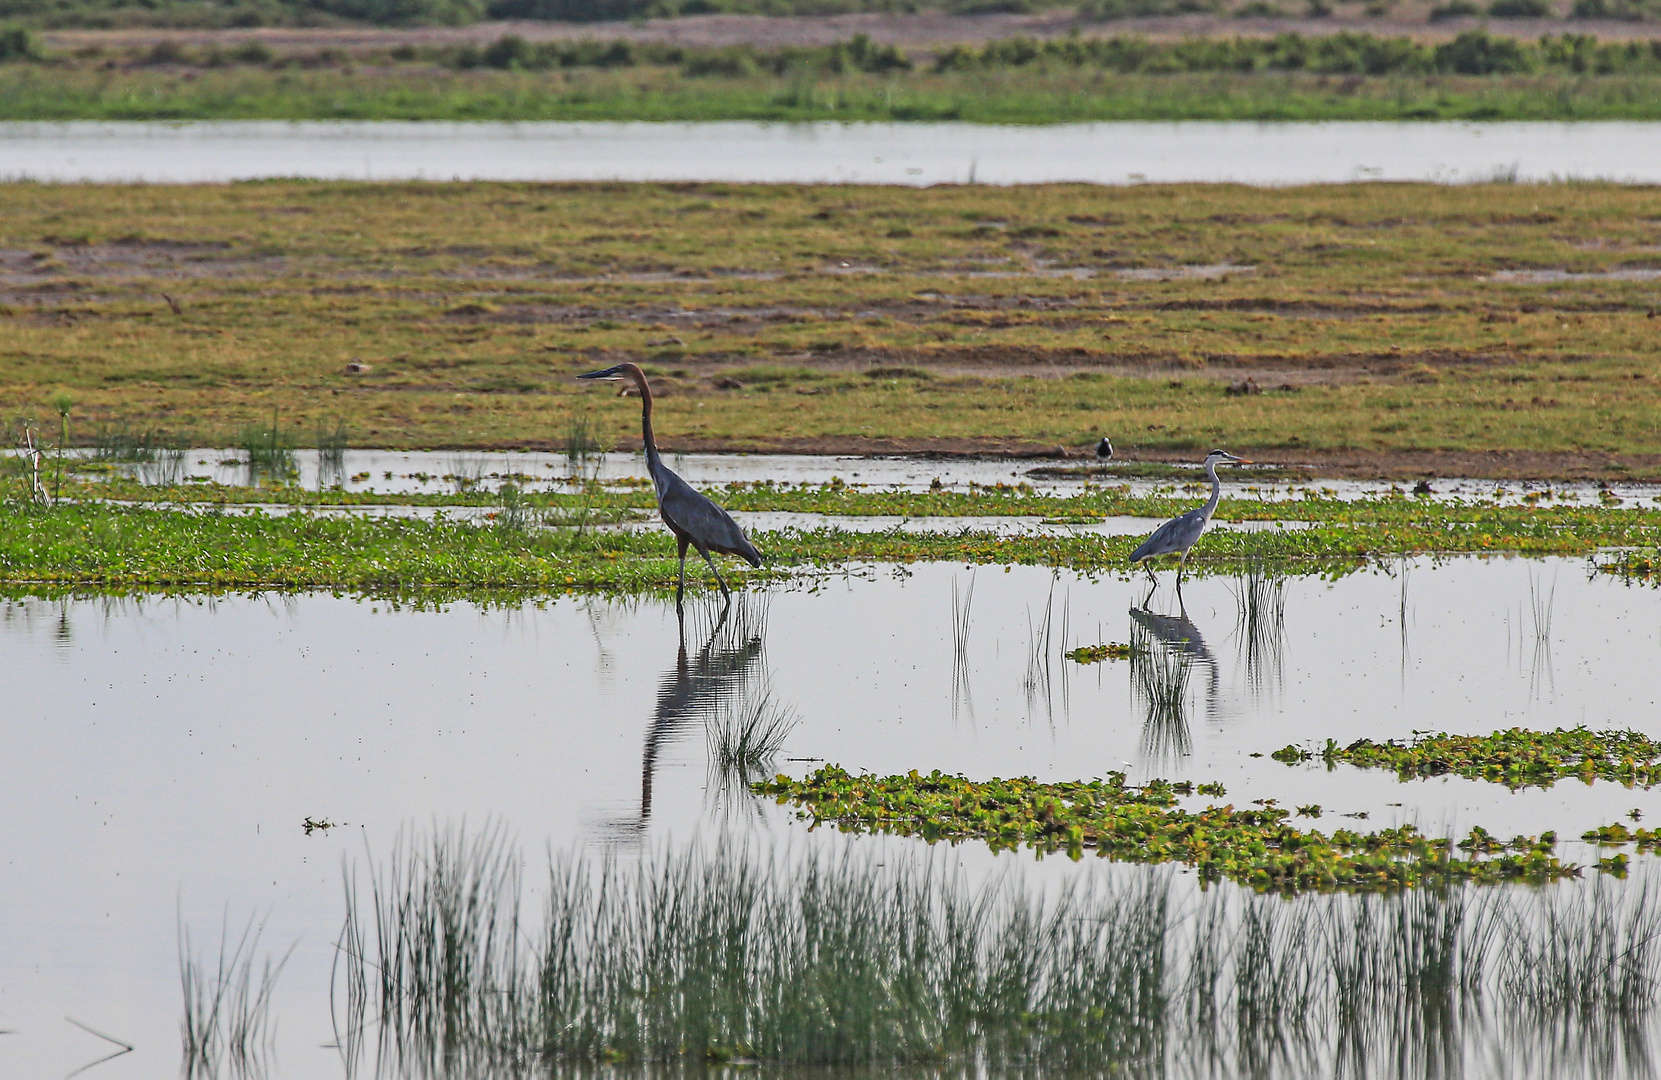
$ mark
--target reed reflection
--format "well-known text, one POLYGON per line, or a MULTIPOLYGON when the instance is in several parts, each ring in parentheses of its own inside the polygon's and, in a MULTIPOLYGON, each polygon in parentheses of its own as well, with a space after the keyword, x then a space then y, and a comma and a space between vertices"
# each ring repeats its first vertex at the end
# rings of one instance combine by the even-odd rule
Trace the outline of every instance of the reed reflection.
POLYGON ((1230 588, 1237 606, 1233 636, 1239 655, 1239 665, 1244 674, 1248 691, 1255 702, 1272 701, 1279 693, 1284 681, 1285 640, 1286 642, 1284 579, 1260 567, 1255 567, 1235 579, 1230 588))

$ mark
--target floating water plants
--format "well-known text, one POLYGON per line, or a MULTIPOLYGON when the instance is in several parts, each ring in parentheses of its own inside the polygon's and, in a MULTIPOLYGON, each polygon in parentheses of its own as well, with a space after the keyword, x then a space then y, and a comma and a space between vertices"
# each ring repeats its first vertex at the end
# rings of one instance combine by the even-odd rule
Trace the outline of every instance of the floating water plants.
POLYGON ((1130 659, 1135 652, 1130 644, 1114 643, 1080 646, 1065 653, 1066 658, 1082 664, 1091 664, 1107 660, 1130 659))
POLYGON ((853 775, 832 764, 799 781, 783 776, 753 785, 754 791, 797 806, 799 817, 852 832, 875 832, 953 842, 980 839, 996 850, 1027 847, 1079 857, 1088 849, 1122 861, 1157 863, 1176 861, 1193 866, 1204 878, 1232 880, 1261 890, 1390 889, 1452 879, 1492 882, 1507 880, 1545 881, 1573 876, 1579 871, 1554 857, 1555 836, 1523 837, 1495 844, 1485 835, 1456 846, 1451 840, 1426 837, 1409 824, 1365 834, 1339 828, 1329 835, 1292 826, 1290 810, 1270 805, 1248 810, 1213 805, 1194 813, 1178 807, 1178 797, 1187 787, 1157 780, 1140 787, 1127 785, 1121 772, 1088 782, 1041 783, 1028 777, 977 782, 939 772, 893 776, 853 775))
POLYGON ((1542 732, 1516 728, 1480 736, 1425 734, 1406 742, 1359 739, 1344 747, 1329 739, 1323 749, 1315 752, 1292 744, 1271 754, 1273 758, 1291 765, 1319 759, 1330 766, 1343 762, 1360 767, 1394 769, 1403 780, 1448 774, 1501 783, 1514 789, 1531 786, 1548 787, 1557 779, 1606 780, 1648 787, 1661 780, 1661 744, 1636 731, 1596 731, 1580 727, 1542 732))

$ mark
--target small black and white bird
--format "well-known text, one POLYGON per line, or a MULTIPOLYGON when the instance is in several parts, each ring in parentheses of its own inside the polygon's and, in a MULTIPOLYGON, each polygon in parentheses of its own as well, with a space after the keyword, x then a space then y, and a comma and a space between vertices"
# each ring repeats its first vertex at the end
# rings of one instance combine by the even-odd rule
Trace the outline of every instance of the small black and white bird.
POLYGON ((1095 450, 1095 454, 1098 459, 1107 460, 1113 458, 1113 448, 1109 438, 1104 436, 1097 445, 1095 450))

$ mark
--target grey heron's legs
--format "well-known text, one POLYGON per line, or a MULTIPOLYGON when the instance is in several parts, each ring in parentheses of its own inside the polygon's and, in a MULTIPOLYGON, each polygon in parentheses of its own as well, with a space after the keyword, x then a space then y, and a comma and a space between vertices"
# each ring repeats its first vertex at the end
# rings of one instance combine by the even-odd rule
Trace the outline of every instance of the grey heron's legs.
POLYGON ((700 553, 708 564, 713 572, 724 597, 730 600, 731 596, 730 590, 724 581, 708 549, 700 548, 700 553))
POLYGON ((1176 583, 1176 594, 1179 600, 1179 606, 1181 602, 1181 588, 1185 566, 1186 556, 1189 549, 1183 549, 1179 554, 1179 562, 1177 570, 1176 583))

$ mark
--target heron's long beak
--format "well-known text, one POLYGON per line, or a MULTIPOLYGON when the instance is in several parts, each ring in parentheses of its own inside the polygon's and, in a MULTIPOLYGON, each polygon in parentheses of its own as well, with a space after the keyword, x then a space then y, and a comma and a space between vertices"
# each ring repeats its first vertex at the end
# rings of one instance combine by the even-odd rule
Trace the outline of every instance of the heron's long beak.
POLYGON ((589 380, 612 379, 620 377, 621 373, 621 365, 579 375, 575 378, 582 380, 589 380))

